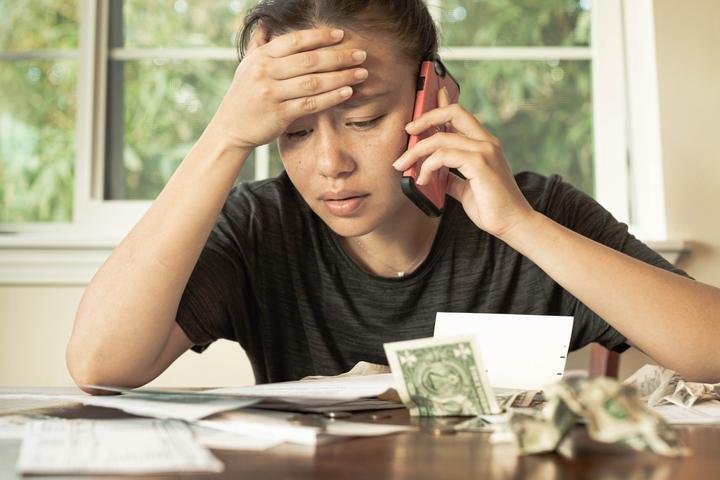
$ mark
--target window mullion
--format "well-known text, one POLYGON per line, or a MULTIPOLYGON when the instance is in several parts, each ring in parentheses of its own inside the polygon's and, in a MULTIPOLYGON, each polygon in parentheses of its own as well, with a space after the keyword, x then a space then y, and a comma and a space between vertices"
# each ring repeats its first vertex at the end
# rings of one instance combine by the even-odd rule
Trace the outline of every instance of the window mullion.
POLYGON ((592 54, 594 155, 595 177, 595 198, 619 220, 623 222, 629 222, 627 110, 627 95, 625 83, 626 76, 624 58, 621 0, 604 0, 600 2, 594 2, 592 12, 592 54))

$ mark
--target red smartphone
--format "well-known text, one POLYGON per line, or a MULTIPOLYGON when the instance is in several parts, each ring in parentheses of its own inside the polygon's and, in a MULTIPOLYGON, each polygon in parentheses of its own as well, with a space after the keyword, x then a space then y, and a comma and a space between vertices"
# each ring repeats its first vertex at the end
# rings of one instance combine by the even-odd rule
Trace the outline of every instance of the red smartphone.
MULTIPOLYGON (((426 112, 438 107, 437 97, 440 90, 445 87, 449 93, 450 103, 457 103, 460 93, 460 88, 458 83, 447 70, 439 57, 436 56, 422 62, 417 83, 417 90, 413 117, 413 121, 426 112)), ((403 172, 401 179, 401 187, 406 196, 427 215, 431 217, 437 217, 443 213, 448 181, 448 168, 443 168, 435 172, 427 184, 420 186, 416 184, 422 163, 426 157, 420 159, 411 167, 403 172)), ((441 131, 445 131, 444 126, 429 129, 419 135, 411 135, 408 144, 408 149, 412 147, 419 141, 441 131)))

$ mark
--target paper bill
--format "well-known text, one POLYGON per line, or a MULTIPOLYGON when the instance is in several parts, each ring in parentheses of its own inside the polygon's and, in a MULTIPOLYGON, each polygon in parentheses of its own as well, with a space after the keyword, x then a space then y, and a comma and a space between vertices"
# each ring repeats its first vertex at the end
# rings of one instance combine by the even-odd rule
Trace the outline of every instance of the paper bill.
POLYGON ((565 435, 580 417, 584 420, 590 437, 594 440, 606 443, 622 443, 636 450, 647 450, 666 456, 680 456, 689 453, 682 444, 676 431, 655 412, 646 405, 634 388, 605 377, 585 378, 575 377, 546 386, 544 393, 547 403, 539 414, 512 412, 510 421, 522 453, 538 453, 555 450, 565 435))
POLYGON ((473 336, 466 336, 443 338, 429 338, 384 344, 386 355, 395 381, 395 385, 402 400, 413 416, 475 416, 500 412, 493 390, 488 380, 484 366, 473 336))
POLYGON ((34 421, 27 425, 16 468, 21 474, 138 474, 176 472, 222 472, 224 465, 194 439, 192 431, 186 423, 177 420, 131 419, 114 420, 54 419, 34 421))

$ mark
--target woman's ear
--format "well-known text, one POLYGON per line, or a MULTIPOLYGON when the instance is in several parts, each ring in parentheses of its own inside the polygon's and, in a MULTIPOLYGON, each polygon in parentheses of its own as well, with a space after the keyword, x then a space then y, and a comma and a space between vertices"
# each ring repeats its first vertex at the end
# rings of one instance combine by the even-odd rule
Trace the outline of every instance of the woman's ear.
POLYGON ((262 46, 269 42, 269 37, 267 28, 264 23, 260 18, 255 29, 251 35, 247 50, 249 53, 262 46))

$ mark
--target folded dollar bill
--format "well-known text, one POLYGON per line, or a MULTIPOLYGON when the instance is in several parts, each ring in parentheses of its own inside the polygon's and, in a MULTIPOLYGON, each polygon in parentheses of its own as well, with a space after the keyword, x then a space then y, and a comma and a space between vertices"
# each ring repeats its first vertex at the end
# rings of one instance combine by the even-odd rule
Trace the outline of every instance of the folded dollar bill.
POLYGON ((500 409, 489 381, 473 335, 444 338, 428 338, 383 344, 400 398, 413 416, 473 416, 499 413, 500 409))

